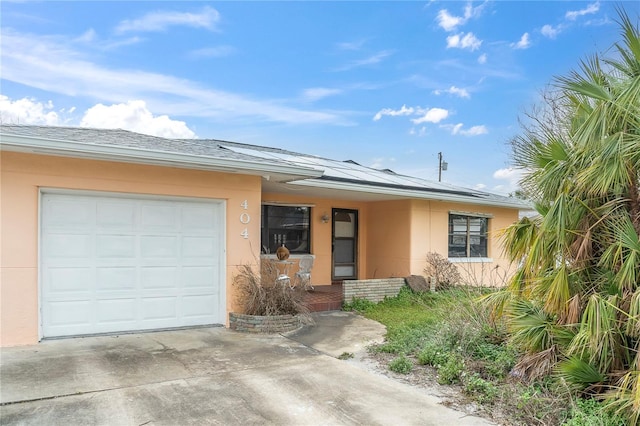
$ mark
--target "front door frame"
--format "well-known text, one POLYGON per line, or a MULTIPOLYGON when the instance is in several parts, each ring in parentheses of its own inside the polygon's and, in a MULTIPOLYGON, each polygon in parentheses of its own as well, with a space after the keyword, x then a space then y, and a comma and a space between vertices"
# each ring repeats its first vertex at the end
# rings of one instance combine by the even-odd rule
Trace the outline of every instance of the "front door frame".
POLYGON ((331 271, 332 281, 341 281, 345 279, 358 279, 358 240, 359 236, 358 215, 358 210, 352 209, 336 208, 332 208, 332 266, 331 271), (351 239, 353 240, 353 262, 337 264, 336 263, 334 255, 336 239, 346 240, 351 239), (354 222, 354 237, 336 237, 336 216, 341 214, 353 214, 354 222), (346 266, 349 265, 353 265, 353 276, 336 276, 335 271, 337 266, 346 266))

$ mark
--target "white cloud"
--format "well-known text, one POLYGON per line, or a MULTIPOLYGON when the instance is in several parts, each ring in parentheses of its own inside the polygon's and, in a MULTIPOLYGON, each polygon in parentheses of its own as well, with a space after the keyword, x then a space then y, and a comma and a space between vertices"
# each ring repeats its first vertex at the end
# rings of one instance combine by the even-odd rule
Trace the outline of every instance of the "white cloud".
POLYGON ((104 51, 118 48, 124 46, 140 43, 143 39, 137 36, 123 38, 107 39, 102 39, 94 29, 90 28, 78 37, 71 39, 72 43, 73 44, 82 46, 83 45, 89 46, 91 49, 104 51))
POLYGON ((24 124, 47 125, 59 125, 61 120, 58 112, 54 111, 52 100, 45 103, 39 102, 32 98, 24 98, 13 101, 8 96, 0 95, 0 123, 9 124, 24 124))
POLYGON ((515 49, 526 49, 530 47, 531 43, 529 37, 529 33, 525 32, 522 36, 518 42, 510 44, 515 49))
POLYGON ((426 127, 424 125, 417 130, 415 128, 411 128, 409 131, 409 135, 421 137, 426 136, 428 132, 426 127))
POLYGON ((477 183, 479 184, 474 185, 474 189, 481 190, 485 189, 487 186, 488 185, 481 183, 477 183))
MULTIPOLYGON (((395 110, 389 108, 385 108, 377 112, 373 118, 373 121, 378 121, 384 116, 409 116, 413 115, 419 117, 409 120, 416 125, 424 123, 437 123, 447 118, 449 114, 448 110, 440 108, 433 108, 427 109, 419 107, 408 107, 404 105, 399 109, 395 110)), ((416 131, 413 127, 410 131, 410 135, 415 135, 416 131)), ((424 128, 420 130, 423 134, 426 130, 424 128)))
POLYGON ((337 45, 338 49, 343 50, 360 50, 365 43, 367 41, 363 39, 364 40, 360 40, 351 42, 343 42, 337 43, 337 45))
POLYGON ((344 115, 336 112, 305 110, 287 106, 279 99, 254 99, 248 96, 207 87, 200 83, 168 75, 137 70, 108 68, 84 59, 82 52, 72 48, 70 43, 58 38, 17 33, 5 27, 0 27, 0 62, 2 66, 2 79, 41 90, 76 97, 86 97, 110 103, 122 103, 132 99, 144 99, 155 113, 184 116, 189 115, 224 121, 232 120, 267 121, 294 124, 309 123, 350 124, 344 115))
POLYGON ((427 122, 433 123, 437 123, 448 117, 449 111, 445 109, 439 108, 432 108, 424 112, 423 116, 415 119, 410 120, 415 124, 419 124, 427 122))
POLYGON ((377 64, 383 61, 384 59, 393 54, 393 52, 388 50, 384 50, 377 53, 366 58, 358 60, 353 61, 343 66, 334 69, 334 71, 345 71, 364 66, 377 64))
POLYGON ((447 48, 453 48, 468 49, 471 51, 477 50, 481 45, 482 41, 477 38, 473 33, 469 32, 468 34, 461 33, 450 36, 447 37, 447 48))
POLYGON ((486 1, 475 7, 472 6, 471 2, 467 3, 465 7, 463 16, 455 16, 450 14, 448 10, 444 9, 439 11, 436 19, 438 23, 438 25, 446 31, 453 31, 457 29, 457 27, 461 26, 467 23, 469 19, 479 17, 483 9, 487 3, 486 1))
POLYGON ((574 21, 578 18, 587 15, 594 14, 598 12, 600 8, 600 3, 597 1, 588 5, 583 9, 574 11, 570 11, 566 12, 565 17, 565 21, 555 26, 548 24, 541 27, 540 31, 542 35, 546 37, 551 39, 555 39, 560 33, 566 29, 572 24, 566 21, 574 21))
POLYGON ((76 41, 84 43, 89 43, 95 40, 97 36, 96 31, 92 28, 83 33, 80 37, 79 37, 75 39, 76 41))
POLYGON ((463 123, 459 123, 454 125, 448 124, 443 125, 439 126, 450 131, 452 135, 472 136, 476 136, 489 133, 487 127, 483 125, 473 126, 468 129, 463 129, 463 123))
POLYGON ((464 24, 466 21, 463 17, 455 16, 450 15, 446 9, 441 9, 438 13, 437 19, 438 25, 446 31, 452 31, 456 29, 460 25, 464 24))
POLYGON ((379 169, 388 168, 388 163, 395 163, 396 159, 392 157, 388 158, 378 157, 380 158, 374 158, 369 166, 370 168, 379 169))
POLYGON ((342 90, 329 88, 318 87, 314 88, 305 89, 302 94, 303 98, 307 101, 313 102, 327 97, 337 95, 343 92, 342 90))
POLYGON ((161 32, 172 26, 184 26, 214 30, 220 18, 218 11, 210 7, 204 7, 200 12, 196 13, 168 11, 158 11, 149 13, 140 18, 132 20, 125 20, 119 23, 115 31, 120 34, 127 32, 161 32))
POLYGON ((584 9, 579 10, 575 11, 569 11, 565 14, 565 18, 569 20, 574 20, 581 16, 589 14, 593 14, 599 11, 600 5, 598 1, 594 3, 590 4, 584 9))
POLYGON ((398 110, 394 110, 389 108, 385 108, 377 112, 373 118, 373 121, 378 121, 384 116, 402 116, 413 115, 416 110, 412 107, 407 107, 404 105, 398 110))
POLYGON ((210 47, 193 50, 187 55, 193 58, 219 57, 224 57, 232 54, 236 51, 232 46, 222 45, 223 46, 210 47))
POLYGON ((519 182, 522 177, 524 172, 522 169, 510 168, 505 168, 497 170, 493 173, 493 178, 497 180, 506 181, 504 184, 497 185, 492 189, 499 191, 507 193, 511 193, 519 189, 519 182))
POLYGON ((476 136, 488 133, 488 129, 483 125, 479 125, 477 126, 473 126, 467 130, 462 130, 461 129, 460 134, 467 136, 476 136))
POLYGON ((154 116, 148 109, 145 102, 141 100, 136 100, 120 104, 116 104, 108 106, 98 104, 88 109, 85 113, 80 124, 82 127, 105 128, 120 128, 150 135, 171 138, 193 138, 196 136, 194 132, 188 128, 185 122, 171 119, 166 115, 154 116))
POLYGON ((439 95, 443 93, 447 93, 463 98, 470 98, 470 94, 467 90, 463 88, 459 88, 455 86, 451 86, 449 89, 443 90, 436 90, 433 92, 435 95, 439 95))
POLYGON ((553 39, 561 32, 561 28, 560 26, 554 27, 548 24, 545 24, 541 29, 541 33, 546 37, 553 39))
POLYGON ((483 64, 485 64, 487 61, 487 54, 481 54, 478 58, 478 63, 483 64))
MULTIPOLYGON (((171 119, 166 115, 154 116, 148 109, 144 101, 138 100, 128 102, 124 104, 117 104, 108 106, 97 104, 86 111, 79 125, 83 127, 104 128, 120 128, 150 135, 174 138, 195 138, 195 133, 188 128, 185 122, 171 119)), ((75 112, 76 108, 54 110, 53 101, 40 102, 32 98, 24 98, 13 101, 8 96, 0 95, 0 122, 4 124, 23 124, 46 125, 54 126, 72 124, 64 116, 75 112)))

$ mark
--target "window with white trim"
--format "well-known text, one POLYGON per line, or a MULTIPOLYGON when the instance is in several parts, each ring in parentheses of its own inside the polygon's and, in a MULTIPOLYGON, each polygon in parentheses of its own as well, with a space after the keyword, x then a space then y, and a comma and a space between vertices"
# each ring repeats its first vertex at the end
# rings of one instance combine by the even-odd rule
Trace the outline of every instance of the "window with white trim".
POLYGON ((449 217, 448 252, 449 258, 483 258, 488 257, 488 218, 469 215, 454 214, 450 212, 449 217))
POLYGON ((289 249, 291 254, 310 254, 310 227, 311 207, 305 206, 262 205, 261 240, 261 249, 262 253, 275 253, 278 247, 284 246, 289 249))

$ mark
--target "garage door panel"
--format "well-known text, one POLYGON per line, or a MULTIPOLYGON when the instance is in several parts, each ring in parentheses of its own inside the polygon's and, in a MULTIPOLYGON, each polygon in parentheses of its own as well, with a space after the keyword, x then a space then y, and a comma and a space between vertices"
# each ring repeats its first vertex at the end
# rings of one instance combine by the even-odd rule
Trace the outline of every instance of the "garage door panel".
POLYGON ((140 281, 142 289, 155 289, 172 288, 177 285, 178 267, 152 266, 150 267, 141 267, 140 272, 141 272, 140 281))
POLYGON ((173 319, 177 319, 178 315, 178 311, 177 307, 178 301, 178 297, 146 297, 142 300, 143 308, 143 320, 173 319))
POLYGON ((84 300, 50 301, 50 312, 49 323, 53 326, 63 326, 67 325, 76 326, 86 326, 91 324, 94 307, 91 300, 83 299, 84 300))
POLYGON ((136 291, 138 279, 137 278, 137 270, 133 267, 98 267, 96 273, 96 291, 121 291, 125 290, 136 291))
POLYGON ((41 226, 42 332, 45 337, 87 334, 220 323, 225 321, 224 304, 221 299, 224 293, 220 266, 225 245, 221 239, 224 214, 222 203, 184 200, 151 200, 144 198, 74 194, 43 194, 41 226), (73 215, 74 206, 78 206, 78 214, 73 215))
POLYGON ((175 232, 179 231, 178 224, 178 207, 171 205, 167 205, 166 202, 143 202, 141 208, 141 221, 140 223, 141 229, 146 230, 161 229, 166 232, 171 231, 175 232))
POLYGON ((183 266, 182 271, 182 285, 186 288, 208 288, 212 276, 217 276, 218 270, 215 266, 210 266, 204 267, 200 266, 183 266))
POLYGON ((176 258, 178 255, 178 244, 179 240, 177 236, 157 236, 143 235, 141 238, 141 256, 145 258, 176 258))
POLYGON ((209 258, 215 255, 216 247, 216 239, 209 237, 185 237, 182 238, 182 257, 186 258, 193 257, 205 257, 209 258))
POLYGON ((205 230, 212 232, 217 232, 219 226, 213 215, 212 217, 212 209, 207 206, 184 206, 181 212, 182 218, 181 222, 182 224, 182 229, 184 232, 205 230))
POLYGON ((50 284, 50 290, 52 294, 84 292, 88 292, 88 288, 87 283, 94 279, 94 270, 90 268, 64 267, 58 267, 54 268, 50 268, 47 273, 50 284))
POLYGON ((85 229, 90 229, 94 223, 93 217, 94 213, 94 205, 91 201, 79 202, 73 198, 65 197, 59 197, 58 199, 47 200, 43 207, 43 211, 45 220, 44 225, 50 228, 71 228, 80 230, 85 229))
POLYGON ((96 236, 96 256, 99 258, 136 258, 136 238, 131 235, 121 235, 123 234, 107 235, 104 234, 96 236))
POLYGON ((115 229, 123 231, 133 231, 135 226, 136 216, 136 207, 127 201, 118 202, 113 200, 108 201, 98 201, 96 204, 96 225, 98 229, 115 229))
POLYGON ((131 326, 135 326, 137 307, 137 303, 136 298, 116 298, 112 299, 105 299, 96 301, 97 311, 97 315, 96 322, 101 324, 110 323, 121 323, 126 322, 131 324, 131 326))
POLYGON ((216 306, 218 301, 216 295, 202 294, 197 294, 190 296, 184 296, 182 299, 182 306, 185 308, 183 314, 185 318, 201 317, 210 315, 210 311, 209 306, 216 306))
POLYGON ((93 247, 91 235, 83 234, 52 233, 44 240, 44 248, 48 253, 50 258, 88 258, 93 254, 92 245, 93 247))

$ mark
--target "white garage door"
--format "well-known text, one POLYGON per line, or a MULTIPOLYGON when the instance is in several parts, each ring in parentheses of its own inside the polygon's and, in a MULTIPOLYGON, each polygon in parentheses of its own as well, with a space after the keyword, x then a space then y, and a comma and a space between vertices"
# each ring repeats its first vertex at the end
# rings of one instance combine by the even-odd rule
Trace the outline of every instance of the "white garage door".
POLYGON ((225 323, 224 265, 224 203, 215 201, 181 200, 160 200, 151 198, 69 193, 43 193, 41 200, 41 305, 43 337, 63 336, 225 323))

